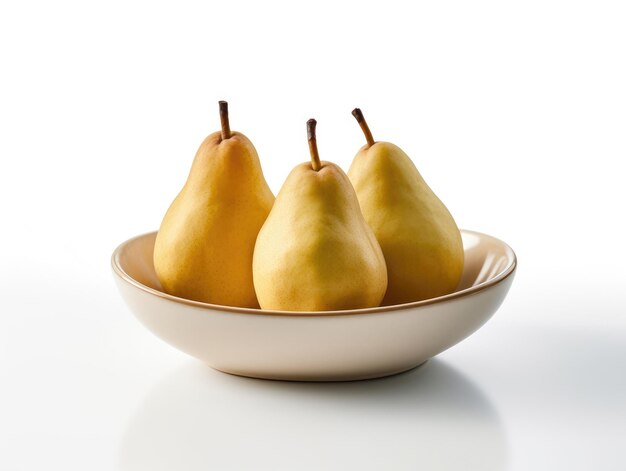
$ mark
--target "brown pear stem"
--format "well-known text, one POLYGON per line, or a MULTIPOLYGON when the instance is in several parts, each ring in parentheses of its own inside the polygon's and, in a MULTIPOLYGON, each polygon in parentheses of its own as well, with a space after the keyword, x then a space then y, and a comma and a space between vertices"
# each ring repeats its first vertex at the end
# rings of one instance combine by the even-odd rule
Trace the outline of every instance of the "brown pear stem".
POLYGON ((309 119, 307 122, 307 132, 309 147, 311 158, 312 167, 314 171, 319 171, 321 168, 321 162, 319 156, 316 139, 316 125, 317 123, 315 119, 309 119))
POLYGON ((362 112, 359 108, 355 108, 352 112, 352 114, 356 119, 360 126, 365 136, 368 145, 371 146, 376 143, 375 141, 365 119, 362 112))
POLYGON ((231 133, 229 122, 228 107, 228 103, 225 101, 219 101, 219 108, 221 124, 221 130, 222 140, 230 139, 231 133))

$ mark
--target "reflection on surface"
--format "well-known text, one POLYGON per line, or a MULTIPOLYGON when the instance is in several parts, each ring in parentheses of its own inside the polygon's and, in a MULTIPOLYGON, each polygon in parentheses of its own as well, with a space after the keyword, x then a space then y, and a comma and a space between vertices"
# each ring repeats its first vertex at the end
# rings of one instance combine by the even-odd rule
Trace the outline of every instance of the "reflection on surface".
POLYGON ((483 393, 464 376, 440 360, 432 360, 423 366, 407 373, 384 379, 346 383, 296 383, 255 380, 218 373, 199 363, 191 363, 168 376, 150 392, 129 422, 121 444, 120 457, 122 470, 279 469, 468 469, 494 470, 505 468, 506 444, 501 423, 495 410, 483 393))

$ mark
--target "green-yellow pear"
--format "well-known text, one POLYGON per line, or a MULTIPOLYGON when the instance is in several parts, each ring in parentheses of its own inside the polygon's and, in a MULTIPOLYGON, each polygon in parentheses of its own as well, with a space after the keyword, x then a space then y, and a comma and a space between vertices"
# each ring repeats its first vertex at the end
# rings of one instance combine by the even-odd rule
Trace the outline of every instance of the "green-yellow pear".
POLYGON ((154 249, 154 267, 163 289, 173 295, 193 300, 223 305, 258 308, 252 277, 252 261, 254 246, 258 233, 273 205, 274 197, 265 180, 257 153, 251 141, 242 134, 230 130, 227 103, 220 101, 221 131, 209 135, 201 144, 196 154, 186 183, 167 211, 159 230, 154 249))
POLYGON ((447 294, 455 290, 461 278, 464 262, 464 252, 460 232, 451 214, 426 183, 407 154, 394 144, 374 140, 361 111, 357 108, 353 112, 365 135, 367 142, 357 153, 349 170, 348 175, 355 189, 365 219, 373 230, 384 254, 388 273, 388 285, 383 305, 398 304, 421 300, 447 294))
POLYGON ((355 309, 378 306, 383 298, 387 284, 386 266, 380 246, 363 218, 356 195, 346 174, 336 165, 319 159, 315 134, 315 120, 309 120, 307 124, 311 161, 297 166, 290 173, 277 196, 275 203, 258 236, 254 252, 253 267, 254 285, 262 309, 294 311, 321 311, 355 309))

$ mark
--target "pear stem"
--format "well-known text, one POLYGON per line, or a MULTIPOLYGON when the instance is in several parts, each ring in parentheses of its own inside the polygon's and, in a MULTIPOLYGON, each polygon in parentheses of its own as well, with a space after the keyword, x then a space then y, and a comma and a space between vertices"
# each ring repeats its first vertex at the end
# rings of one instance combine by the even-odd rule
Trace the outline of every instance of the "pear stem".
POLYGON ((315 119, 309 119, 307 122, 307 132, 309 147, 311 158, 312 167, 314 171, 318 171, 322 168, 321 163, 319 156, 316 139, 316 125, 317 123, 315 119))
POLYGON ((368 145, 371 146, 375 144, 375 140, 374 139, 367 123, 363 115, 363 114, 359 108, 355 108, 352 112, 352 114, 356 119, 360 126, 365 136, 368 145))
POLYGON ((228 103, 225 101, 219 101, 219 109, 221 124, 221 132, 222 140, 230 139, 231 133, 229 122, 228 107, 228 103))

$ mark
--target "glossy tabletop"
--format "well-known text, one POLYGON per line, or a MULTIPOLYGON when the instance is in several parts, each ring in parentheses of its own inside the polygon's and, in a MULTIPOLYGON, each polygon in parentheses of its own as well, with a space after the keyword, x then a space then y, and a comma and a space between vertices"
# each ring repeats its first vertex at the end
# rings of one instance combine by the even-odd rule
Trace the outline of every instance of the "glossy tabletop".
POLYGON ((12 284, 2 304, 13 315, 0 317, 3 386, 0 407, 0 469, 44 469, 52 462, 66 469, 185 470, 222 469, 484 469, 620 469, 626 420, 625 321, 611 303, 589 305, 580 294, 566 297, 567 288, 559 288, 562 297, 537 303, 544 295, 520 276, 499 312, 476 334, 413 371, 384 379, 345 383, 312 384, 248 379, 218 372, 168 346, 145 330, 125 307, 107 270, 74 283, 75 290, 64 292, 57 288, 68 279, 41 275, 37 282, 50 286, 33 298, 22 284, 12 284), (593 323, 586 318, 593 311, 593 323))

